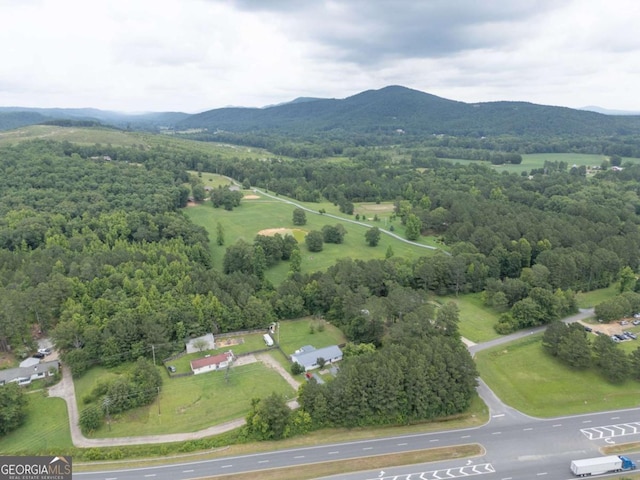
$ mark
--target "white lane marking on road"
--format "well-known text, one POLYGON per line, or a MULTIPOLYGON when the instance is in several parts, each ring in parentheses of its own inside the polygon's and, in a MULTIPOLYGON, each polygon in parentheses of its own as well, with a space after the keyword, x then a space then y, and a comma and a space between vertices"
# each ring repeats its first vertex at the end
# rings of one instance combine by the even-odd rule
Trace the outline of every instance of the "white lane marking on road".
POLYGON ((192 473, 195 471, 192 469, 188 470, 185 470, 181 472, 183 473, 192 473))
POLYGON ((338 451, 332 451, 327 453, 329 454, 327 455, 332 455, 337 454, 340 452, 338 451))
POLYGON ((530 427, 528 428, 524 428, 523 431, 530 431, 534 429, 530 427))
POLYGON ((406 443, 398 443, 397 446, 405 446, 409 444, 405 442, 406 443))
POLYGON ((154 477, 157 475, 155 474, 146 474, 143 476, 148 477, 154 477))
POLYGON ((491 416, 493 417, 491 418, 498 418, 503 417, 506 415, 504 414, 496 414, 491 416))
POLYGON ((538 473, 535 475, 539 476, 543 476, 548 474, 548 472, 540 472, 542 473, 538 473))
POLYGON ((498 435, 502 433, 503 432, 493 432, 492 435, 498 435))
POLYGON ((364 447, 363 450, 371 450, 374 448, 372 447, 364 447))
POLYGON ((438 439, 434 439, 430 440, 430 442, 437 442, 440 440, 438 439))
POLYGON ((461 436, 461 438, 470 438, 470 435, 463 435, 465 436, 461 436))
POLYGON ((301 459, 306 457, 303 455, 297 455, 299 456, 295 456, 294 459, 301 459))
POLYGON ((263 464, 261 463, 267 463, 270 461, 268 460, 262 460, 257 463, 263 464))
POLYGON ((221 468, 230 468, 234 466, 231 464, 226 464, 228 465, 223 465, 219 467, 221 468))
POLYGON ((563 425, 561 424, 556 424, 552 425, 553 428, 560 427, 563 425))
POLYGON ((618 416, 614 417, 611 417, 612 420, 617 420, 621 418, 618 416))
POLYGON ((581 423, 592 423, 592 420, 586 420, 581 423))

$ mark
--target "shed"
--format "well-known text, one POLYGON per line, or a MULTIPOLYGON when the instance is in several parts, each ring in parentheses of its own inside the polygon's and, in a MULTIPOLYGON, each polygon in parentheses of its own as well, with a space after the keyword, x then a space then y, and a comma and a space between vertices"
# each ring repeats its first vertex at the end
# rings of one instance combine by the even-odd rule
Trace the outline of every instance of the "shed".
POLYGON ((203 350, 211 350, 215 349, 215 341, 213 333, 209 333, 200 337, 194 338, 186 342, 186 346, 187 354, 195 353, 199 352, 203 350), (204 349, 194 346, 206 341, 206 346, 204 349))

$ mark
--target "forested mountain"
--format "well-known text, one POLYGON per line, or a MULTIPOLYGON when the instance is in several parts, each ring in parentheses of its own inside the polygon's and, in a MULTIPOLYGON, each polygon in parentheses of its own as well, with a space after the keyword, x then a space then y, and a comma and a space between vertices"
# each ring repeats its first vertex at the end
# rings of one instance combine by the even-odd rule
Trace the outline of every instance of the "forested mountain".
MULTIPOLYGON (((414 142, 432 136, 444 135, 474 138, 510 136, 533 138, 564 138, 568 136, 627 137, 640 135, 640 116, 605 115, 589 111, 521 102, 500 102, 468 103, 451 100, 400 86, 389 86, 381 89, 365 91, 343 99, 329 99, 301 97, 289 102, 263 108, 220 108, 192 115, 176 112, 129 114, 88 108, 78 109, 0 107, 0 130, 51 120, 91 120, 122 128, 153 130, 169 127, 179 131, 196 129, 208 131, 197 139, 216 140, 214 134, 224 141, 234 141, 228 134, 244 135, 249 134, 268 135, 297 140, 340 139, 355 135, 365 144, 414 142)), ((251 140, 234 137, 241 144, 251 140)))
POLYGON ((225 108, 212 110, 187 117, 176 125, 178 129, 205 128, 212 132, 220 130, 235 132, 267 132, 294 136, 327 133, 333 131, 357 134, 392 134, 412 136, 436 135, 441 134, 477 137, 503 135, 534 135, 551 136, 574 135, 624 135, 640 133, 640 117, 617 117, 560 107, 538 105, 524 102, 491 102, 470 104, 446 99, 400 86, 391 86, 376 90, 369 90, 344 99, 318 99, 314 101, 294 102, 262 109, 252 108, 225 108))

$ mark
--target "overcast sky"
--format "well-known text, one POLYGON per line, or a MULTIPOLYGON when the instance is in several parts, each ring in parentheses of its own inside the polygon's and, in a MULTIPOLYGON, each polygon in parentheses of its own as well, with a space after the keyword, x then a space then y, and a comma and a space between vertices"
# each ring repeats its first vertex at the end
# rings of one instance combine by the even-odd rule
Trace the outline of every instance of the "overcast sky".
POLYGON ((335 0, 0 0, 0 106, 57 107, 88 107, 124 111, 172 111, 197 112, 227 106, 262 106, 288 101, 300 96, 343 98, 364 90, 401 85, 455 100, 469 102, 516 100, 578 108, 590 105, 622 110, 640 110, 640 3, 636 0, 335 0))

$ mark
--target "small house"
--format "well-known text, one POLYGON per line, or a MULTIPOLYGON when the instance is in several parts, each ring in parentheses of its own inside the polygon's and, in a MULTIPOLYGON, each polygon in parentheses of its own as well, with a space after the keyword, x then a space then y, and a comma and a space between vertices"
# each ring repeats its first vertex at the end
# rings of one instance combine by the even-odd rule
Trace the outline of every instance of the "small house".
POLYGON ((212 356, 208 356, 191 361, 191 368, 194 374, 200 374, 225 368, 233 362, 234 358, 232 351, 229 351, 224 353, 212 356))
POLYGON ((30 366, 24 366, 12 369, 0 370, 0 386, 12 382, 16 382, 20 385, 28 385, 34 380, 41 379, 52 376, 59 371, 59 361, 50 361, 48 362, 43 362, 30 366))
POLYGON ((323 358, 326 364, 331 364, 341 360, 343 356, 342 352, 338 346, 334 345, 318 349, 310 345, 302 347, 291 356, 292 361, 301 365, 307 371, 319 368, 318 359, 323 358))

